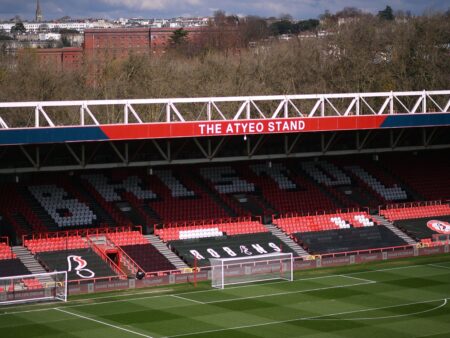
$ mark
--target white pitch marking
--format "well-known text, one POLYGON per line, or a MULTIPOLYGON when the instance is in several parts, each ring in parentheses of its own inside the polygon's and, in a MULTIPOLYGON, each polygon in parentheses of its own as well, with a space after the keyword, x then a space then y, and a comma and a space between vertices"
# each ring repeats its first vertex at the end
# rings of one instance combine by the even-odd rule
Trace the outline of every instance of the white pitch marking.
POLYGON ((54 310, 73 316, 78 317, 82 319, 91 321, 107 326, 130 333, 136 335, 148 338, 152 338, 154 337, 141 333, 128 329, 118 326, 111 324, 92 318, 81 315, 58 308, 54 308, 54 310))
POLYGON ((438 264, 427 264, 430 266, 439 268, 444 269, 450 269, 450 267, 448 266, 446 266, 438 264))
POLYGON ((347 278, 349 278, 362 281, 366 282, 370 282, 373 283, 377 281, 375 281, 363 278, 355 277, 348 275, 339 275, 339 276, 347 278))
MULTIPOLYGON (((311 319, 312 320, 335 320, 356 321, 361 321, 374 320, 387 319, 391 319, 405 317, 421 314, 429 312, 434 311, 447 305, 447 299, 444 299, 443 303, 437 306, 430 309, 407 314, 378 317, 353 318, 347 319, 348 318, 330 319, 325 318, 311 319)), ((423 302, 425 303, 423 304, 427 303, 429 302, 423 302)))
MULTIPOLYGON (((64 306, 64 308, 71 308, 87 306, 91 306, 107 304, 121 302, 125 302, 137 300, 148 299, 150 298, 153 299, 165 297, 174 297, 199 303, 200 304, 208 304, 220 301, 204 302, 198 301, 180 296, 185 295, 201 293, 206 292, 218 292, 218 290, 202 290, 200 291, 194 291, 190 292, 167 295, 161 295, 141 297, 131 298, 124 300, 114 300, 94 303, 82 304, 76 304, 72 305, 64 306)), ((372 284, 377 282, 368 280, 364 283, 353 284, 347 285, 342 285, 312 289, 303 290, 291 292, 286 292, 274 294, 268 294, 251 297, 248 298, 259 298, 267 296, 271 296, 284 294, 323 290, 324 290, 342 287, 350 287, 360 285, 372 284)), ((40 309, 17 311, 10 312, 0 313, 0 316, 18 314, 32 312, 39 312, 53 310, 57 307, 49 307, 40 309)), ((327 275, 329 276, 324 276, 294 280, 293 282, 336 277, 337 276, 348 277, 344 275, 327 275)), ((243 299, 248 299, 246 298, 234 298, 229 300, 223 300, 228 301, 243 299)), ((251 286, 256 286, 254 285, 246 285, 239 287, 233 287, 235 288, 239 288, 251 286)), ((262 285, 273 284, 273 283, 266 283, 262 285)), ((284 281, 282 282, 289 283, 284 281)), ((273 282, 278 283, 280 282, 273 282)))
POLYGON ((344 274, 345 276, 359 274, 365 273, 380 272, 405 269, 413 268, 422 267, 430 264, 424 263, 424 264, 420 264, 405 266, 396 267, 388 268, 378 269, 363 271, 357 271, 344 274))
MULTIPOLYGON (((267 326, 293 322, 307 320, 316 320, 327 317, 357 313, 373 311, 405 306, 421 304, 444 301, 450 298, 442 298, 438 299, 418 302, 407 303, 401 304, 382 307, 373 308, 358 310, 348 311, 317 316, 307 317, 301 317, 293 319, 280 321, 275 321, 258 324, 248 325, 218 329, 210 330, 188 333, 181 334, 162 337, 165 338, 173 338, 187 336, 191 336, 205 334, 210 333, 227 331, 244 329, 256 327, 267 326)), ((441 304, 438 308, 444 306, 447 303, 441 304)), ((433 308, 433 310, 437 309, 437 308, 433 308)), ((341 320, 339 319, 333 319, 336 320, 341 320)))
POLYGON ((173 297, 179 299, 188 301, 193 302, 195 303, 204 305, 205 303, 203 302, 188 298, 187 298, 177 295, 173 294, 175 295, 171 295, 171 297, 173 297))
POLYGON ((229 299, 205 302, 202 304, 212 304, 226 302, 237 301, 249 299, 252 299, 268 297, 285 295, 292 294, 303 293, 332 289, 343 288, 356 286, 372 284, 377 283, 374 281, 368 281, 368 282, 346 285, 341 285, 335 286, 325 287, 310 289, 294 291, 281 292, 277 293, 259 295, 246 297, 241 297, 229 299))
MULTIPOLYGON (((419 264, 408 266, 397 267, 380 269, 369 270, 365 271, 358 271, 345 274, 336 275, 334 274, 322 276, 312 277, 294 280, 293 282, 301 281, 318 279, 329 278, 337 276, 344 276, 348 277, 352 275, 367 273, 381 272, 386 271, 402 269, 423 267, 424 266, 429 265, 429 263, 425 263, 423 264, 419 264)), ((91 303, 83 304, 76 304, 72 305, 64 306, 64 308, 68 308, 84 306, 92 306, 112 303, 133 301, 137 300, 154 298, 168 297, 172 295, 151 295, 153 296, 137 297, 125 299, 121 299, 91 303)), ((46 308, 40 309, 9 312, 0 313, 0 316, 12 314, 16 314, 32 312, 38 312, 52 310, 56 309, 52 307, 50 308, 46 308)), ((221 292, 218 290, 212 290, 204 290, 187 292, 183 293, 178 293, 178 295, 192 294, 215 291, 221 292)), ((70 300, 66 303, 74 304, 73 303, 85 302, 84 301, 88 302, 91 299, 83 299, 81 300, 70 300)), ((254 287, 256 284, 250 284, 248 285, 230 287, 226 289, 232 289, 248 287, 254 287)), ((261 284, 259 285, 266 285, 282 283, 293 283, 288 281, 282 281, 278 282, 273 282, 261 284)), ((110 296, 112 298, 119 296, 110 296)), ((97 298, 103 298, 102 296, 97 298)), ((8 309, 12 309, 9 306, 8 309)))

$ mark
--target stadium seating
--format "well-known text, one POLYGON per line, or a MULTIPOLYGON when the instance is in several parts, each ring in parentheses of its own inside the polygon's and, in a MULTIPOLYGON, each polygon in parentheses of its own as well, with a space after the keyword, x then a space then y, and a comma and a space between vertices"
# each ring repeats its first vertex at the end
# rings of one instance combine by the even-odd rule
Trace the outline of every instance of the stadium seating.
POLYGON ((151 224, 211 218, 230 217, 227 213, 192 181, 188 176, 174 170, 164 169, 156 171, 151 175, 143 174, 142 170, 118 171, 110 172, 110 177, 105 174, 83 175, 84 180, 88 182, 91 190, 96 190, 97 199, 101 200, 102 204, 109 205, 108 209, 113 209, 116 201, 128 201, 139 213, 146 224, 151 224), (182 181, 176 177, 182 177, 182 181))
POLYGON ((450 160, 449 156, 441 153, 424 152, 416 155, 408 154, 396 154, 395 156, 389 155, 384 156, 381 161, 382 165, 390 172, 400 179, 419 195, 420 200, 444 200, 450 198, 450 167, 450 160))
POLYGON ((351 166, 345 168, 350 171, 386 201, 396 201, 407 200, 408 197, 405 191, 395 183, 392 187, 386 187, 381 181, 366 170, 357 165, 351 166))
POLYGON ((109 233, 106 235, 108 239, 112 241, 115 245, 120 246, 138 244, 148 244, 148 240, 138 231, 126 231, 122 232, 115 232, 109 233))
POLYGON ((147 242, 148 243, 133 245, 127 245, 121 246, 122 250, 132 259, 134 260, 145 273, 159 272, 172 270, 176 270, 175 266, 151 244, 147 242))
POLYGON ((374 248, 382 248, 406 245, 407 243, 395 234, 389 229, 376 223, 367 212, 356 211, 354 212, 343 212, 331 214, 278 218, 274 220, 274 223, 312 254, 334 253, 338 252, 362 250, 374 248))
POLYGON ((259 190, 264 199, 279 213, 298 212, 306 212, 320 210, 329 210, 338 208, 334 201, 323 192, 316 184, 305 178, 303 174, 299 173, 294 170, 290 170, 286 164, 276 162, 269 164, 254 164, 237 166, 237 172, 247 184, 251 184, 259 190))
POLYGON ((390 230, 383 226, 371 226, 373 227, 351 228, 335 230, 316 231, 310 232, 294 233, 293 238, 307 250, 312 254, 321 254, 347 252, 377 248, 394 247, 406 245, 407 243, 397 236, 390 230))
POLYGON ((138 231, 124 231, 126 232, 108 233, 107 238, 117 246, 118 246, 141 268, 143 272, 148 273, 171 270, 176 270, 175 266, 162 254, 138 231))
POLYGON ((55 251, 46 251, 38 253, 37 256, 38 261, 45 267, 47 271, 68 271, 68 281, 81 280, 90 280, 93 278, 118 277, 116 274, 105 261, 89 248, 84 249, 75 249, 55 251))
POLYGON ((450 215, 450 204, 438 204, 436 205, 432 205, 416 206, 412 205, 410 206, 404 205, 403 207, 383 209, 380 210, 380 214, 392 221, 407 219, 422 218, 434 216, 441 216, 450 215))
POLYGON ((69 197, 68 193, 62 188, 55 185, 41 185, 37 186, 29 186, 28 188, 31 193, 52 218, 60 229, 61 228, 77 226, 88 226, 92 224, 96 221, 97 217, 87 205, 74 198, 69 197))
POLYGON ((307 216, 287 217, 277 219, 273 221, 277 226, 288 234, 303 232, 312 232, 343 229, 363 227, 370 227, 375 225, 375 223, 366 212, 343 212, 339 213, 307 216))
POLYGON ((43 288, 43 286, 39 280, 35 278, 24 278, 22 281, 25 288, 26 288, 29 290, 34 290, 43 288))
POLYGON ((12 259, 16 257, 16 256, 12 251, 11 247, 6 243, 4 243, 0 242, 0 260, 5 259, 12 259))
POLYGON ((327 161, 321 160, 323 161, 305 161, 301 162, 301 166, 303 170, 309 174, 317 183, 322 184, 326 186, 334 186, 351 185, 352 183, 350 177, 343 172, 342 170, 332 163, 327 161))
POLYGON ((18 186, 13 184, 3 184, 0 189, 1 192, 0 197, 0 212, 7 222, 11 224, 16 232, 20 236, 24 235, 32 231, 38 232, 47 231, 47 228, 39 218, 19 192, 18 186))
POLYGON ((6 259, 0 260, 0 277, 16 276, 32 274, 18 258, 14 258, 12 259, 6 259))
POLYGON ((230 236, 225 236, 213 238, 204 238, 185 240, 173 240, 168 243, 169 247, 186 262, 189 266, 210 266, 210 258, 221 258, 244 257, 268 253, 281 252, 291 252, 296 255, 293 251, 276 236, 269 232, 259 232, 257 233, 245 234, 230 236))
POLYGON ((30 250, 32 254, 43 252, 63 250, 68 250, 84 248, 88 248, 89 246, 85 240, 80 236, 64 236, 60 237, 55 237, 25 240, 24 245, 30 250))
POLYGON ((427 224, 431 221, 450 222, 450 204, 444 204, 418 205, 410 204, 406 204, 404 205, 396 206, 380 210, 380 214, 391 221, 399 228, 415 239, 418 240, 430 239, 434 235, 439 233, 427 224))
POLYGON ((267 232, 269 231, 260 222, 248 220, 242 221, 233 221, 231 220, 227 222, 219 222, 211 224, 198 225, 194 226, 189 226, 165 227, 161 229, 156 229, 155 234, 159 236, 163 241, 167 241, 189 239, 195 239, 212 237, 216 237, 224 235, 230 236, 243 234, 267 232))

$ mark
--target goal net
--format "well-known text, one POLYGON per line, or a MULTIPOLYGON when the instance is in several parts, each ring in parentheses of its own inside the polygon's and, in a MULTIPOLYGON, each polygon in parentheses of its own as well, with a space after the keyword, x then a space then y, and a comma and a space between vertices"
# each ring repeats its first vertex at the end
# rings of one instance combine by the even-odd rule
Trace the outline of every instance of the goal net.
POLYGON ((5 277, 0 278, 0 305, 41 301, 67 301, 67 271, 56 272, 37 274, 33 274, 17 276, 5 277))
POLYGON ((249 257, 223 258, 211 258, 210 263, 212 271, 211 277, 212 281, 212 287, 222 289, 227 285, 231 285, 256 282, 279 279, 293 281, 293 257, 292 253, 273 253, 249 257))

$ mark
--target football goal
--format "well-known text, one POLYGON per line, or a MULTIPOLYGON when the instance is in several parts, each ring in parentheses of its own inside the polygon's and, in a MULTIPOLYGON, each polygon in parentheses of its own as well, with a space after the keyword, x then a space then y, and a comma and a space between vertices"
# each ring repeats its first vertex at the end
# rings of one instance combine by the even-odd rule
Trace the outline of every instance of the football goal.
POLYGON ((42 301, 67 301, 67 271, 56 272, 37 274, 33 274, 17 276, 5 277, 0 278, 0 306, 9 304, 42 301))
POLYGON ((293 281, 293 257, 292 253, 273 253, 264 255, 229 258, 210 258, 211 271, 212 287, 222 289, 229 285, 257 282, 279 279, 293 281))

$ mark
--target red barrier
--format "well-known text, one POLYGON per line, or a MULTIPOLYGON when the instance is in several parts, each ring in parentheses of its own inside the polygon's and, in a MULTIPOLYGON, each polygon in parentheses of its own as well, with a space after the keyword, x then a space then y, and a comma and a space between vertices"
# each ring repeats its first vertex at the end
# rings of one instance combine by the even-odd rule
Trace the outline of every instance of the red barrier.
POLYGON ((120 278, 126 279, 127 275, 113 262, 97 244, 91 239, 92 235, 91 236, 87 236, 86 238, 90 246, 110 267, 119 277, 120 278))
POLYGON ((134 261, 119 245, 115 245, 115 243, 107 236, 106 235, 107 244, 109 244, 115 247, 119 252, 122 258, 126 258, 124 259, 129 262, 129 264, 133 265, 135 270, 136 271, 130 270, 132 273, 136 273, 138 271, 144 271, 139 265, 139 264, 134 261))
POLYGON ((7 246, 9 246, 9 238, 6 236, 2 236, 4 237, 0 237, 0 243, 6 243, 7 246))
POLYGON ((34 233, 30 235, 23 235, 22 238, 22 243, 27 239, 41 239, 75 236, 87 237, 89 235, 98 235, 119 232, 138 230, 142 233, 142 225, 134 225, 132 226, 106 227, 100 228, 77 229, 71 230, 58 231, 38 233, 34 233))
POLYGON ((192 221, 178 222, 159 224, 154 224, 154 230, 164 228, 188 227, 193 226, 199 226, 217 224, 236 223, 241 222, 258 221, 262 224, 262 217, 258 216, 253 217, 234 217, 226 218, 208 219, 194 220, 192 221))

